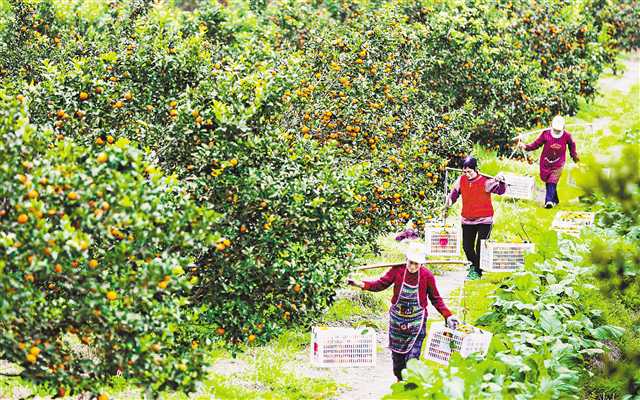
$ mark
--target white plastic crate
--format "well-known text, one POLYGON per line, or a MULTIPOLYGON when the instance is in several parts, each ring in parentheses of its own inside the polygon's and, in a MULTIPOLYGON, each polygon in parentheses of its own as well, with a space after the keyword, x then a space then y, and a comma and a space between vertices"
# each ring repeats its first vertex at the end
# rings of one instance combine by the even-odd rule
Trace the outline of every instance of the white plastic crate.
POLYGON ((426 254, 430 256, 436 256, 455 257, 460 255, 460 250, 462 238, 461 230, 459 226, 445 225, 425 225, 426 254))
POLYGON ((374 329, 370 328, 319 327, 313 327, 312 331, 311 352, 311 363, 318 367, 364 367, 375 366, 377 357, 376 346, 376 333, 374 329))
POLYGON ((595 217, 595 213, 591 212, 573 211, 558 211, 556 214, 552 223, 552 229, 558 232, 570 234, 578 237, 580 231, 585 227, 591 226, 594 222, 595 217))
POLYGON ((492 333, 480 329, 472 326, 462 324, 455 330, 446 327, 444 323, 433 323, 430 328, 426 346, 425 359, 431 360, 447 366, 450 358, 454 352, 458 352, 465 358, 473 353, 480 353, 483 357, 487 354, 492 337, 492 333))
POLYGON ((526 199, 528 200, 533 199, 534 195, 535 181, 534 177, 527 176, 523 176, 512 174, 505 174, 506 189, 505 196, 520 199, 526 199))
POLYGON ((535 245, 532 243, 500 243, 489 240, 481 240, 480 267, 483 271, 490 272, 510 272, 519 270, 524 267, 524 259, 525 253, 534 251, 535 245))

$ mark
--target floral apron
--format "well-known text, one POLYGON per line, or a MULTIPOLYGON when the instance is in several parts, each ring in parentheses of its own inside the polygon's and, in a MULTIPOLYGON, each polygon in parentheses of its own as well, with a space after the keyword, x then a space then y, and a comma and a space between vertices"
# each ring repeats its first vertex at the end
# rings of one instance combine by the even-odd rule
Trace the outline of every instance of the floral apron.
POLYGON ((425 311, 419 304, 419 297, 418 293, 419 285, 410 285, 405 283, 406 273, 405 269, 405 274, 397 302, 391 306, 390 311, 389 346, 393 352, 404 354, 408 353, 412 348, 423 327, 425 311))

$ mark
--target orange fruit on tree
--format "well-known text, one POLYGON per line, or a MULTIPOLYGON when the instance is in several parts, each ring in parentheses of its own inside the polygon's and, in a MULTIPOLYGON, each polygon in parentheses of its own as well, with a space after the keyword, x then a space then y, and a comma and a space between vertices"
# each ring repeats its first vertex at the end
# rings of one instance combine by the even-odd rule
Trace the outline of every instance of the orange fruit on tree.
POLYGON ((222 335, 225 333, 225 329, 222 327, 220 327, 216 329, 216 333, 221 336, 222 335))
POLYGON ((113 301, 117 299, 117 293, 114 291, 108 291, 106 294, 106 296, 109 301, 113 301))
POLYGON ((54 270, 56 273, 60 273, 62 272, 62 268, 61 264, 56 264, 54 268, 54 270))
POLYGON ((294 292, 299 293, 301 290, 301 286, 299 284, 295 284, 293 288, 294 292))
POLYGON ((28 216, 25 214, 20 214, 17 219, 17 221, 19 224, 23 224, 27 223, 28 219, 28 216))
POLYGON ((251 333, 248 337, 248 339, 249 343, 253 343, 256 339, 256 335, 252 334, 251 333))
POLYGON ((86 92, 82 91, 81 93, 80 91, 79 98, 82 102, 83 101, 87 100, 89 98, 89 94, 86 92))
POLYGON ((130 91, 124 94, 124 99, 128 101, 129 101, 133 99, 133 95, 130 91))
POLYGON ((108 160, 108 156, 107 154, 103 152, 104 153, 100 153, 97 158, 97 162, 101 164, 106 163, 108 160))
POLYGON ((26 360, 31 363, 34 364, 37 360, 36 356, 33 355, 29 353, 29 354, 26 355, 26 360))
POLYGON ((67 196, 68 199, 74 201, 79 199, 79 196, 77 192, 69 192, 67 196))
POLYGON ((95 259, 91 259, 88 264, 89 267, 92 268, 96 268, 98 265, 98 261, 95 259))

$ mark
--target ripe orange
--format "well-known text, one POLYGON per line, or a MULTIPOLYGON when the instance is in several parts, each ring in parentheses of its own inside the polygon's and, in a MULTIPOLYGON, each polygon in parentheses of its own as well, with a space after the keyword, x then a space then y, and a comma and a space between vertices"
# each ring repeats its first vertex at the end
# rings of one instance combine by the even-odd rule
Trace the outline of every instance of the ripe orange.
POLYGON ((124 107, 124 103, 121 101, 119 100, 114 103, 113 108, 119 109, 124 107))
POLYGON ((98 163, 102 164, 107 162, 108 160, 108 155, 105 153, 100 153, 97 158, 98 163))
POLYGON ((69 192, 67 196, 68 199, 74 201, 79 199, 79 196, 77 192, 69 192))
POLYGON ((252 334, 248 336, 248 339, 249 343, 253 343, 256 339, 256 335, 252 334))
POLYGON ((27 195, 29 199, 34 199, 38 197, 38 192, 35 190, 31 190, 27 195))
POLYGON ((28 216, 25 214, 20 214, 17 219, 17 221, 19 224, 23 224, 27 223, 28 219, 28 216))
POLYGON ((41 351, 38 347, 34 346, 30 348, 29 353, 30 354, 35 355, 33 356, 37 356, 39 355, 41 351))
POLYGON ((222 327, 220 327, 216 329, 216 333, 221 336, 222 335, 225 333, 225 329, 222 327))
POLYGON ((35 363, 37 359, 36 356, 35 356, 31 354, 27 354, 26 356, 26 360, 31 363, 33 364, 35 363))
POLYGON ((169 113, 171 117, 176 117, 178 115, 178 111, 174 109, 171 109, 169 113))
POLYGON ((98 145, 102 145, 104 144, 104 140, 100 137, 98 137, 97 139, 96 137, 95 143, 98 145))
POLYGON ((238 165, 238 160, 234 158, 233 160, 232 158, 229 162, 232 167, 234 167, 238 165))
POLYGON ((128 101, 132 100, 133 98, 133 94, 130 92, 128 92, 124 94, 124 99, 128 101))
POLYGON ((100 94, 103 93, 104 89, 103 88, 98 86, 98 87, 95 88, 94 91, 96 94, 100 94))
POLYGON ((295 284, 295 286, 293 288, 294 292, 299 293, 301 290, 301 286, 299 284, 295 284))
POLYGON ((20 94, 16 96, 16 101, 17 99, 20 103, 24 102, 25 98, 25 96, 24 96, 20 94))
POLYGON ((89 96, 87 92, 82 91, 81 93, 80 91, 79 97, 80 101, 84 101, 88 99, 89 96))
POLYGON ((98 396, 98 400, 109 400, 109 398, 107 394, 101 394, 98 396))
POLYGON ((109 135, 108 135, 106 139, 109 144, 113 144, 115 140, 113 136, 109 135))
POLYGON ((161 289, 166 289, 168 284, 168 282, 163 280, 164 281, 159 282, 157 286, 161 289))
POLYGON ((88 264, 89 267, 92 268, 96 268, 98 265, 98 261, 95 259, 91 259, 88 264))
POLYGON ((60 273, 62 272, 62 268, 61 264, 56 264, 54 268, 54 270, 56 273, 60 273))
POLYGON ((109 301, 113 301, 117 299, 117 293, 114 291, 108 291, 106 295, 106 296, 109 301))

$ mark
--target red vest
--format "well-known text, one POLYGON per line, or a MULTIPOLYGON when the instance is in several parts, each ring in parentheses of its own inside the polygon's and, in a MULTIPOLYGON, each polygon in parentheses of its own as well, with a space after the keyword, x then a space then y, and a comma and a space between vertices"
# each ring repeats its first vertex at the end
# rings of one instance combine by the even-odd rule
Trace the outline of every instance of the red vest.
POLYGON ((485 185, 488 178, 480 175, 470 183, 469 179, 466 176, 462 176, 460 182, 460 187, 463 205, 462 210, 462 216, 471 219, 493 216, 494 212, 491 200, 491 194, 486 192, 485 185))

